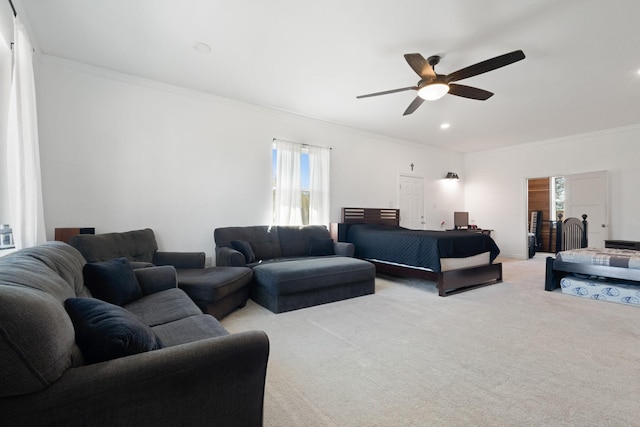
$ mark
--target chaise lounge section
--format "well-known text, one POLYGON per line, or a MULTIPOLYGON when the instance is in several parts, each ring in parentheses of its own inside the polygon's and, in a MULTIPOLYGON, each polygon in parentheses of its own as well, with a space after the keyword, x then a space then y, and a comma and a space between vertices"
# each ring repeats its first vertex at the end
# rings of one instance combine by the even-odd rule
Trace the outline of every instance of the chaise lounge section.
POLYGON ((354 248, 351 243, 341 242, 334 242, 325 226, 312 225, 310 226, 258 226, 217 228, 214 232, 217 265, 246 266, 253 268, 253 280, 250 296, 257 303, 275 313, 280 313, 375 293, 375 267, 369 262, 353 258, 354 248))

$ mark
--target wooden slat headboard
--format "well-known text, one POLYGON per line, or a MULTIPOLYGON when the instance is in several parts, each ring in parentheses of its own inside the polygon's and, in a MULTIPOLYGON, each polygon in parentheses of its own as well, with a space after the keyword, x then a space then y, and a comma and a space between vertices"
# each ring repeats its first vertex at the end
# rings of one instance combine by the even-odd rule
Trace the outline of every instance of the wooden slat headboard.
POLYGON ((400 218, 399 209, 383 208, 342 208, 342 215, 341 222, 348 224, 358 223, 375 224, 393 226, 399 226, 400 218))
POLYGON ((587 214, 582 214, 582 222, 577 218, 573 217, 562 220, 563 214, 558 214, 556 243, 556 250, 561 251, 573 249, 586 248, 588 245, 588 233, 587 229, 588 225, 587 220, 587 214))

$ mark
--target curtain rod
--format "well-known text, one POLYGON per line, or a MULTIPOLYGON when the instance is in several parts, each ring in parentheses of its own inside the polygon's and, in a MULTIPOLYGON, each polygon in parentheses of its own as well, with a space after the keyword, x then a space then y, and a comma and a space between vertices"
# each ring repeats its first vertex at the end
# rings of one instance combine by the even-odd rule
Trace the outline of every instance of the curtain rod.
POLYGON ((315 147, 324 148, 328 148, 332 151, 332 147, 328 147, 316 145, 309 144, 305 143, 301 143, 278 138, 275 138, 275 137, 271 140, 274 142, 278 140, 281 141, 296 144, 300 145, 304 147, 310 147, 308 146, 315 147))
POLYGON ((8 0, 10 5, 13 12, 14 17, 18 16, 17 15, 17 13, 13 3, 12 0, 8 0))

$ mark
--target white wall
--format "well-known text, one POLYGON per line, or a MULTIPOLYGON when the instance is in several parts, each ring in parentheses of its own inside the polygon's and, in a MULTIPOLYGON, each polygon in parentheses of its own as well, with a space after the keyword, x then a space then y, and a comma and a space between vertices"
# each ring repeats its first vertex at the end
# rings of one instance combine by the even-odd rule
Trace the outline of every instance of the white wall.
POLYGON ((439 229, 443 219, 450 227, 454 210, 467 210, 477 226, 494 229, 493 235, 504 256, 526 258, 526 178, 609 170, 610 214, 610 238, 640 240, 640 225, 635 216, 640 204, 635 188, 640 172, 636 165, 640 148, 640 126, 466 155, 408 143, 278 111, 262 108, 50 57, 43 56, 37 71, 38 106, 46 225, 48 238, 52 239, 54 227, 95 227, 98 233, 150 227, 155 229, 161 249, 206 251, 209 257, 213 252, 212 230, 221 226, 267 224, 271 219, 271 142, 273 137, 332 147, 331 221, 339 221, 341 207, 397 207, 398 174, 405 173, 424 176, 427 229, 439 229), (448 170, 461 175, 459 183, 442 179, 448 170))
POLYGON ((399 172, 411 173, 410 164, 416 164, 412 173, 425 177, 427 228, 439 228, 441 219, 464 206, 463 185, 447 186, 441 179, 447 171, 462 171, 464 160, 462 154, 398 141, 319 121, 249 105, 43 55, 38 66, 36 78, 45 215, 48 238, 52 238, 55 227, 96 227, 96 233, 131 230, 146 227, 154 228, 161 250, 204 251, 211 257, 214 248, 213 229, 225 226, 267 224, 271 222, 271 142, 274 137, 300 142, 331 147, 331 221, 339 221, 341 207, 397 207, 397 187, 399 172))
POLYGON ((526 201, 527 195, 526 178, 564 175, 594 171, 607 170, 609 183, 609 237, 613 239, 640 240, 640 222, 638 218, 640 203, 637 184, 640 180, 638 161, 640 154, 640 125, 589 134, 491 151, 465 155, 465 167, 466 183, 465 194, 466 206, 482 227, 495 229, 494 235, 503 255, 520 258, 526 258, 526 234, 527 220, 526 201))

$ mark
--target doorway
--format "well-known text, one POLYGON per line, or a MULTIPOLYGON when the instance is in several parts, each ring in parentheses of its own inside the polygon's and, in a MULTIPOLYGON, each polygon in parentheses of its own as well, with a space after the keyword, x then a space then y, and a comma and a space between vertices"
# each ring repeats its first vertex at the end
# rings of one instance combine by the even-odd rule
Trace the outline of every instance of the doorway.
POLYGON ((400 226, 410 229, 424 229, 426 225, 424 214, 424 178, 420 176, 408 175, 399 175, 399 197, 400 219, 400 226))
POLYGON ((556 228, 557 214, 562 213, 564 219, 571 217, 581 218, 582 214, 587 214, 588 228, 588 243, 590 247, 604 247, 604 242, 608 237, 608 182, 607 171, 593 172, 551 177, 531 178, 527 179, 527 215, 528 233, 532 228, 532 213, 536 212, 539 217, 539 238, 535 243, 537 252, 556 253, 556 228))
POLYGON ((535 247, 535 252, 555 252, 555 214, 553 210, 557 210, 557 205, 551 205, 554 199, 552 195, 552 189, 554 186, 555 177, 544 177, 540 178, 530 178, 527 185, 528 191, 527 227, 528 237, 529 257, 532 257, 531 245, 535 247))

